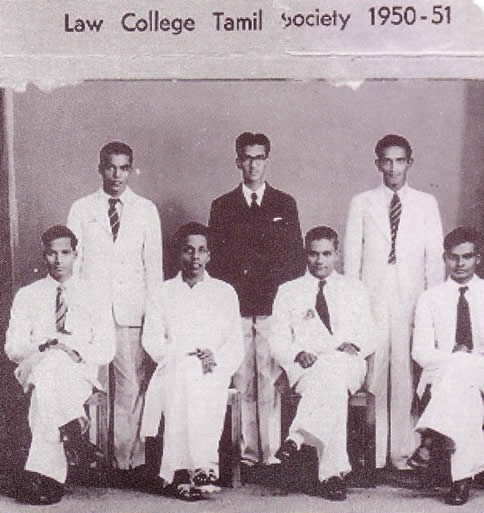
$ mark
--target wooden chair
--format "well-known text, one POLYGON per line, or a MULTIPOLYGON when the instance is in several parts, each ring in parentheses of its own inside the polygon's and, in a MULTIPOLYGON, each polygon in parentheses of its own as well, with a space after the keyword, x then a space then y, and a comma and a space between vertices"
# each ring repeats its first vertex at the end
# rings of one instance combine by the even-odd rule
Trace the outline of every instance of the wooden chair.
POLYGON ((242 487, 241 476, 241 403, 240 392, 233 388, 230 388, 227 404, 227 409, 224 428, 219 446, 219 459, 221 480, 226 484, 230 483, 232 488, 238 488, 242 487))
MULTIPOLYGON (((375 454, 375 398, 370 392, 358 391, 357 393, 349 397, 347 431, 347 440, 348 454, 352 470, 348 478, 349 486, 362 487, 376 487, 375 454)), ((290 425, 296 413, 297 407, 301 397, 294 389, 290 388, 286 377, 279 380, 277 385, 281 395, 281 441, 287 437, 290 425)))
POLYGON ((104 454, 105 460, 105 464, 109 464, 108 451, 108 399, 107 394, 103 391, 95 390, 84 405, 90 422, 88 433, 90 442, 96 445, 100 451, 104 454))

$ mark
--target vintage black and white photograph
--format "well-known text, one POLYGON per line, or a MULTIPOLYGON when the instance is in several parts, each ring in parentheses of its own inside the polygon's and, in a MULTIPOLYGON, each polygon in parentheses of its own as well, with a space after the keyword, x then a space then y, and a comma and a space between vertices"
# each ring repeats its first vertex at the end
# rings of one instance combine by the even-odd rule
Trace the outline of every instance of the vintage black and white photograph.
POLYGON ((327 80, 91 80, 46 90, 29 84, 24 91, 1 90, 1 331, 5 344, 0 356, 0 511, 117 512, 201 511, 228 512, 404 512, 481 511, 484 507, 483 365, 480 357, 484 346, 484 289, 480 266, 483 223, 484 82, 479 80, 377 79, 337 84, 327 80))

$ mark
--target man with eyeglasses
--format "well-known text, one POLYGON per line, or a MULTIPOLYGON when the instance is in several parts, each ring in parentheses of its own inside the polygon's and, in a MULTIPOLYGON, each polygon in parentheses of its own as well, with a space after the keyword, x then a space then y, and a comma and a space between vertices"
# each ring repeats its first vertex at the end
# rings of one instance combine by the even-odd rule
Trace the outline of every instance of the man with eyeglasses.
POLYGON ((243 322, 245 349, 245 359, 233 379, 242 396, 242 459, 249 467, 261 461, 265 464, 278 463, 274 456, 280 444, 280 398, 273 385, 280 374, 280 368, 271 356, 268 340, 273 300, 280 284, 302 275, 305 269, 305 258, 296 202, 291 196, 272 187, 265 180, 269 160, 270 142, 266 135, 244 132, 236 140, 236 164, 242 173, 242 183, 232 191, 218 198, 212 203, 209 222, 212 239, 212 259, 210 269, 212 275, 231 284, 238 294, 243 322))
POLYGON ((139 432, 149 360, 141 345, 141 331, 144 314, 145 300, 162 279, 162 255, 161 232, 158 210, 152 202, 134 193, 127 185, 133 173, 133 151, 127 144, 115 141, 104 145, 100 151, 98 171, 102 179, 102 186, 98 191, 76 201, 71 207, 68 218, 68 224, 79 240, 78 251, 78 271, 83 278, 94 281, 109 299, 115 324, 117 351, 113 361, 110 382, 111 397, 114 414, 114 453, 115 463, 119 471, 114 473, 113 485, 123 486, 138 478, 137 472, 132 471, 145 463, 144 445, 139 436, 139 432))
POLYGON ((477 231, 468 227, 458 227, 445 237, 443 256, 448 273, 447 281, 421 294, 417 305, 412 355, 423 370, 417 391, 424 401, 429 399, 415 429, 421 434, 421 444, 407 463, 412 467, 430 474, 438 473, 444 453, 450 454, 452 485, 444 501, 452 505, 462 505, 467 502, 473 476, 484 470, 483 402, 482 397, 484 390, 484 281, 474 274, 480 261, 481 238, 477 231))
POLYGON ((399 469, 407 469, 407 459, 416 446, 411 412, 414 393, 412 365, 410 353, 411 328, 413 323, 414 311, 419 294, 426 288, 439 284, 443 279, 443 266, 441 257, 442 237, 442 227, 437 200, 431 195, 411 188, 407 182, 407 175, 413 163, 412 149, 406 138, 390 133, 378 141, 375 147, 377 169, 382 175, 383 183, 375 189, 356 195, 351 201, 346 229, 344 266, 345 274, 361 279, 369 291, 372 310, 375 319, 377 343, 370 389, 376 396, 376 464, 379 469, 389 464, 399 469))

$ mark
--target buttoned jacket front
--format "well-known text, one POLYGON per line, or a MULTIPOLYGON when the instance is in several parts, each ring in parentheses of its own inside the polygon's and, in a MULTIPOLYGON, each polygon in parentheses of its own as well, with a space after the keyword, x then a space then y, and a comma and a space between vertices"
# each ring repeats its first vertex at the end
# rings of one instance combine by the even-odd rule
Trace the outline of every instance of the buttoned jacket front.
MULTIPOLYGON (((399 283, 406 303, 412 308, 422 290, 439 284, 444 278, 444 266, 442 260, 442 226, 437 202, 432 195, 408 187, 405 196, 401 199, 402 209, 396 240, 397 271, 399 283)), ((367 287, 372 300, 380 294, 391 248, 391 234, 388 207, 384 192, 384 185, 357 195, 351 201, 346 229, 344 264, 345 274, 362 280, 367 287)))
POLYGON ((118 236, 114 243, 108 215, 108 196, 100 190, 73 203, 68 218, 68 225, 79 239, 78 252, 78 272, 82 278, 95 282, 106 294, 112 304, 114 317, 117 323, 122 326, 140 326, 144 315, 146 298, 155 285, 159 284, 162 278, 162 256, 161 229, 157 208, 152 202, 136 194, 128 188, 121 198, 123 203, 118 236))
MULTIPOLYGON (((440 285, 422 293, 417 304, 412 356, 423 369, 418 388, 419 396, 423 393, 427 384, 431 384, 433 379, 438 375, 440 367, 450 361, 456 341, 457 306, 458 302, 460 285, 449 278, 440 285)), ((473 353, 484 354, 484 280, 474 276, 471 281, 465 284, 469 288, 465 295, 469 305, 473 339, 473 353)))
POLYGON ((308 272, 302 277, 284 284, 279 289, 274 304, 270 342, 273 356, 285 370, 292 386, 306 370, 294 361, 298 353, 304 351, 319 355, 334 353, 343 342, 353 343, 360 349, 359 356, 366 357, 374 351, 373 322, 369 306, 368 295, 361 281, 347 278, 333 271, 324 288, 333 334, 330 333, 320 318, 315 308, 316 298, 318 290, 318 280, 308 272))

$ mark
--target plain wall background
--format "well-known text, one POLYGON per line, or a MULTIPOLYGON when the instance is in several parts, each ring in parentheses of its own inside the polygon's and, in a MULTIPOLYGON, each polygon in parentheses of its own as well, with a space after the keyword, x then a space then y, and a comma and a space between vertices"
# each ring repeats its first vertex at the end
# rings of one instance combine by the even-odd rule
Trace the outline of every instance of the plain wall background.
POLYGON ((40 276, 34 269, 42 269, 39 244, 40 233, 54 223, 64 223, 71 203, 99 187, 100 178, 97 172, 98 153, 101 146, 111 140, 121 140, 131 145, 135 152, 134 166, 142 172, 132 177, 131 188, 155 202, 159 210, 166 242, 180 224, 190 220, 207 222, 211 200, 239 184, 241 174, 235 165, 234 140, 243 130, 264 132, 270 137, 272 145, 267 181, 297 198, 303 232, 317 224, 331 225, 343 236, 349 201, 354 194, 379 185, 380 177, 375 167, 373 149, 377 140, 387 132, 405 135, 413 145, 415 162, 409 174, 410 185, 434 194, 440 205, 445 231, 465 222, 480 224, 482 217, 482 164, 484 157, 484 84, 480 82, 413 80, 367 81, 354 91, 347 87, 336 87, 324 81, 117 81, 89 82, 44 93, 32 87, 14 96, 14 152, 19 220, 19 244, 15 260, 15 282, 18 287, 40 276))

